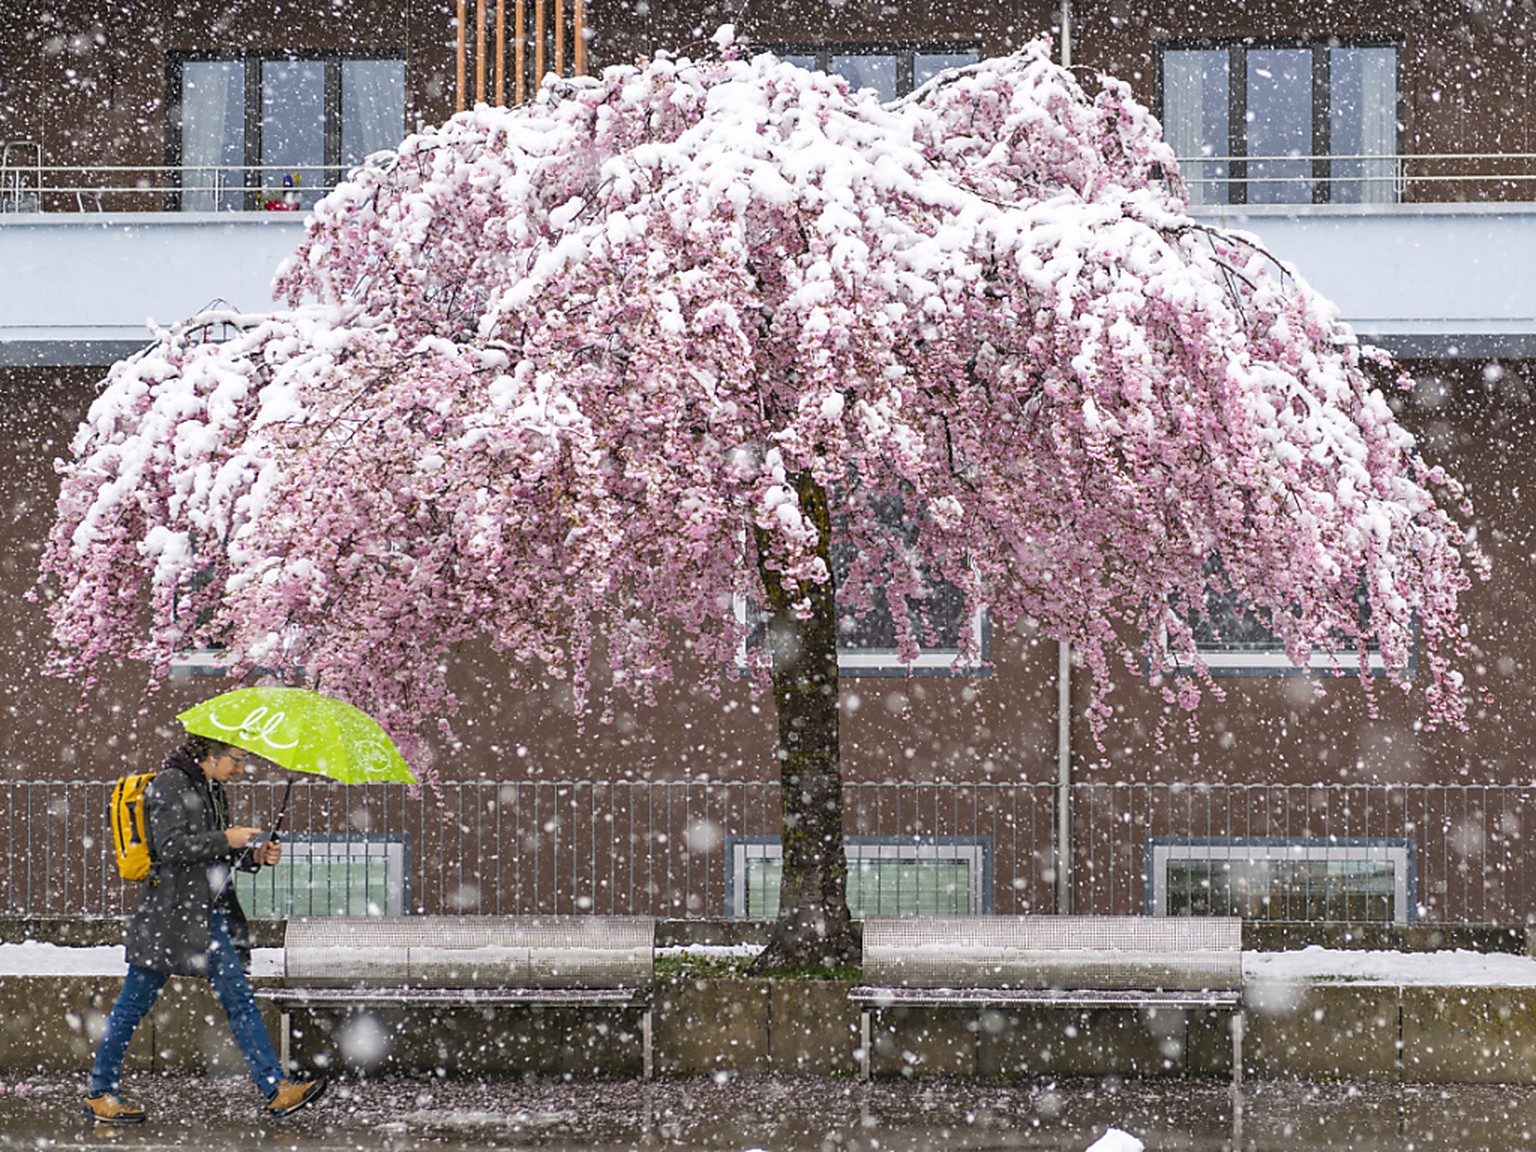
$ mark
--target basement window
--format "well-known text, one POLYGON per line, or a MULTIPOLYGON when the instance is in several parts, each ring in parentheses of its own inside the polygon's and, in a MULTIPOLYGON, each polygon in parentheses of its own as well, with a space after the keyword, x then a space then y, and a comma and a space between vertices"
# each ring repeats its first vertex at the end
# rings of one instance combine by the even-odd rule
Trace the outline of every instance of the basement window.
POLYGON ((276 866, 265 867, 256 873, 236 872, 235 887, 243 907, 253 919, 286 919, 292 917, 357 916, 400 916, 409 909, 409 843, 404 835, 296 835, 284 836, 282 861, 276 866))
POLYGON ((1157 916, 1239 916, 1250 921, 1413 923, 1416 909, 1415 841, 1402 838, 1192 838, 1152 837, 1146 847, 1146 914, 1157 916))
MULTIPOLYGON (((989 837, 849 837, 844 840, 848 864, 847 902, 855 920, 874 915, 955 915, 991 913, 992 844, 989 837)), ((737 836, 728 838, 727 917, 771 921, 778 916, 782 865, 782 844, 774 837, 737 836)))

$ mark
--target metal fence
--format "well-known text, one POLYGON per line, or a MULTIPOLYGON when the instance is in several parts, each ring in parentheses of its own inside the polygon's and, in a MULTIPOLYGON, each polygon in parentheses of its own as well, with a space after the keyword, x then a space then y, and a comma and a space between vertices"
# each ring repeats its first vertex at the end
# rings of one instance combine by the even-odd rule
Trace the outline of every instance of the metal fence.
MULTIPOLYGON (((1464 924, 1525 924, 1536 889, 1527 843, 1536 844, 1536 785, 1315 785, 1077 784, 1070 789, 1071 845, 1057 843, 1059 787, 1043 783, 850 783, 844 788, 851 863, 866 909, 1169 914, 1225 912, 1278 921, 1334 919, 1464 924), (1070 908, 1062 908, 1058 871, 1069 871, 1070 908)), ((763 915, 762 892, 773 884, 780 819, 778 786, 766 783, 529 781, 448 783, 438 790, 303 781, 294 788, 285 824, 286 865, 240 881, 247 906, 257 915, 393 912, 642 914, 673 918, 763 915)), ((0 823, 8 849, 0 858, 0 916, 116 916, 131 906, 138 886, 117 879, 107 818, 110 782, 52 781, 0 783, 0 823)), ((283 792, 279 784, 261 782, 236 787, 236 821, 270 828, 283 792)))
MULTIPOLYGON (((1473 200, 1528 201, 1536 197, 1536 153, 1499 152, 1285 156, 1200 156, 1179 158, 1181 175, 1194 201, 1202 203, 1333 203, 1380 204, 1473 200)), ((0 141, 0 212, 253 211, 307 208, 348 174, 342 167, 240 164, 236 166, 68 165, 45 163, 41 146, 31 141, 0 141)))

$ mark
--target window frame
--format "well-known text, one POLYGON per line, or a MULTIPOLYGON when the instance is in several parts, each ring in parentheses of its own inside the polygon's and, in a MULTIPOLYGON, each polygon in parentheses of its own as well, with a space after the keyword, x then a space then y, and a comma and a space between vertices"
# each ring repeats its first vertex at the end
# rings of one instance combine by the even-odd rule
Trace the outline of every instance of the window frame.
MULTIPOLYGON (((923 676, 984 678, 991 676, 991 615, 985 606, 979 606, 970 621, 977 654, 974 660, 957 662, 959 647, 920 647, 918 657, 911 663, 904 663, 894 648, 848 648, 838 645, 838 668, 840 677, 890 677, 923 676)), ((737 595, 732 598, 736 619, 745 629, 750 623, 751 604, 744 597, 737 595)), ((749 635, 738 645, 736 663, 738 670, 748 668, 749 635)))
POLYGON ((852 42, 819 43, 791 42, 772 42, 754 46, 754 50, 768 52, 782 59, 792 57, 812 57, 816 60, 814 70, 837 76, 831 66, 832 58, 840 56, 896 57, 896 99, 901 99, 916 90, 916 57, 924 55, 950 55, 973 53, 977 64, 984 58, 981 43, 977 41, 950 42, 934 41, 852 42))
MULTIPOLYGON (((242 904, 252 919, 284 919, 292 915, 338 917, 360 915, 350 910, 356 895, 366 904, 377 903, 379 915, 398 916, 407 914, 411 908, 411 878, 412 856, 410 835, 403 833, 360 833, 350 834, 290 833, 283 836, 283 858, 279 865, 264 867, 259 874, 236 872, 234 882, 242 904), (293 895, 298 889, 295 870, 302 860, 319 860, 340 867, 349 874, 351 860, 371 861, 381 859, 385 862, 386 876, 382 901, 370 901, 371 887, 364 876, 362 892, 353 894, 350 874, 344 899, 348 910, 340 912, 316 911, 312 906, 301 913, 294 910, 293 895)), ((361 915, 375 915, 370 910, 361 915)))
POLYGON ((402 67, 402 139, 409 121, 409 85, 404 74, 408 63, 405 57, 372 51, 339 49, 306 51, 188 51, 168 54, 166 65, 166 167, 168 172, 167 211, 181 211, 185 86, 184 71, 187 64, 240 63, 243 69, 242 211, 259 210, 265 189, 261 179, 263 146, 262 135, 264 73, 268 64, 323 64, 324 137, 321 187, 333 186, 341 180, 348 165, 343 156, 344 66, 353 61, 395 63, 402 67))
MULTIPOLYGON (((1308 49, 1311 54, 1311 200, 1284 201, 1288 204, 1324 204, 1333 202, 1333 184, 1349 181, 1332 177, 1331 118, 1332 91, 1330 52, 1335 49, 1391 48, 1395 53, 1394 90, 1394 145, 1391 160, 1401 156, 1404 151, 1406 102, 1403 83, 1406 40, 1400 35, 1373 36, 1267 37, 1177 37, 1155 41, 1154 109, 1161 124, 1164 118, 1166 53, 1181 50, 1228 51, 1228 137, 1226 158, 1228 169, 1225 194, 1205 204, 1248 205, 1249 197, 1247 110, 1247 59, 1249 51, 1308 49)), ((1391 203, 1401 202, 1401 187, 1395 184, 1391 203)))
MULTIPOLYGON (((862 861, 960 861, 969 865, 966 891, 968 915, 990 915, 993 910, 993 842, 989 836, 846 836, 843 842, 850 867, 862 861)), ((752 860, 782 860, 782 843, 776 836, 732 835, 726 837, 726 918, 731 919, 763 919, 748 904, 748 871, 752 860)), ((918 915, 914 912, 882 912, 876 915, 918 915)), ((856 918, 859 911, 851 908, 856 918)))
POLYGON ((1168 866, 1175 862, 1228 862, 1261 863, 1266 861, 1349 862, 1355 861, 1390 862, 1393 866, 1393 920, 1369 921, 1316 920, 1275 922, 1343 923, 1348 922, 1415 924, 1418 910, 1417 841, 1409 837, 1199 837, 1159 836, 1146 839, 1144 853, 1144 913, 1149 916, 1168 916, 1169 883, 1168 866))
MULTIPOLYGON (((1353 645, 1336 648, 1313 647, 1306 664, 1299 666, 1292 663, 1282 642, 1266 627, 1270 642, 1263 647, 1238 641, 1202 642, 1197 627, 1193 637, 1195 649, 1186 656, 1178 656, 1169 650, 1165 631, 1159 640, 1168 663, 1178 675, 1193 673, 1192 658, 1198 655, 1211 675, 1251 676, 1291 676, 1358 675, 1360 668, 1358 651, 1353 645)), ((1389 669, 1377 645, 1372 644, 1367 647, 1367 674, 1373 677, 1388 675, 1389 669)), ((1417 630, 1410 646, 1407 665, 1401 671, 1410 680, 1417 672, 1417 630)), ((1206 591, 1206 626, 1211 624, 1211 596, 1235 597, 1235 593, 1206 591)), ((1362 613, 1366 606, 1363 583, 1359 594, 1362 613)), ((1231 606, 1234 615, 1241 610, 1240 602, 1234 599, 1231 606)))

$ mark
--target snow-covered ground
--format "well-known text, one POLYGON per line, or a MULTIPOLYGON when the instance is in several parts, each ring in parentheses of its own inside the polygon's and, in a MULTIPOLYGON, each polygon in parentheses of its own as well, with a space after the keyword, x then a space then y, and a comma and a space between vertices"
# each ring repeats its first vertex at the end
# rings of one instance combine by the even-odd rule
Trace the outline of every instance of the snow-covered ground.
MULTIPOLYGON (((1246 982, 1336 982, 1446 986, 1536 986, 1536 958, 1498 953, 1480 953, 1464 950, 1417 953, 1378 951, 1335 950, 1314 946, 1302 950, 1276 953, 1245 952, 1242 960, 1246 982)), ((121 976, 126 970, 121 946, 70 947, 30 942, 17 944, 0 944, 0 975, 28 975, 121 976)), ((254 976, 280 976, 282 949, 255 949, 252 967, 254 976)), ((744 950, 731 948, 699 947, 684 949, 661 949, 662 954, 737 955, 744 950)))

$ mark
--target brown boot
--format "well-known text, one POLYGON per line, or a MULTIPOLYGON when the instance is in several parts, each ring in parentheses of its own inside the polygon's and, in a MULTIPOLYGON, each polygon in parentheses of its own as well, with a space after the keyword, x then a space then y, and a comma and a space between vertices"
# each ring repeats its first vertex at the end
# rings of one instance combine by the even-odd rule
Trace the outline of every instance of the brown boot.
POLYGON ((143 1109, 128 1104, 114 1093, 103 1093, 98 1095, 85 1097, 82 1114, 100 1123, 117 1124, 131 1124, 145 1122, 146 1114, 143 1109))
POLYGON ((305 1082, 296 1082, 285 1079, 280 1082, 266 1106, 267 1114, 276 1117, 288 1116, 319 1099, 326 1089, 328 1081, 324 1076, 305 1082))

